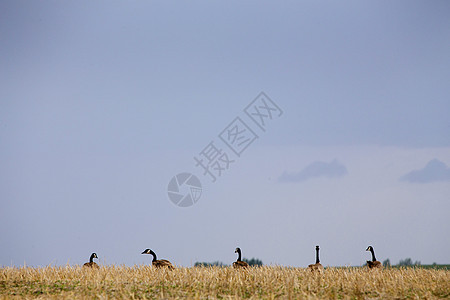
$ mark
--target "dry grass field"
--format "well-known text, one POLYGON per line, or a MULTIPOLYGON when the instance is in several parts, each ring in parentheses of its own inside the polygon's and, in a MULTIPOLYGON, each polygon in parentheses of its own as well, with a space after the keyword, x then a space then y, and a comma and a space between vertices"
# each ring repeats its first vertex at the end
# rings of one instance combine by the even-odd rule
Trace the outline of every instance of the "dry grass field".
POLYGON ((150 266, 137 266, 133 267, 115 266, 102 267, 98 270, 76 266, 64 267, 24 268, 14 268, 8 267, 0 269, 0 299, 20 298, 87 299, 106 299, 110 298, 127 299, 139 298, 144 299, 166 298, 215 299, 259 298, 272 299, 276 298, 285 299, 371 299, 437 299, 450 297, 450 271, 417 268, 372 270, 365 268, 327 268, 323 274, 312 273, 308 269, 280 267, 259 267, 246 270, 236 270, 232 268, 209 267, 177 268, 171 271, 166 269, 156 269, 150 266))

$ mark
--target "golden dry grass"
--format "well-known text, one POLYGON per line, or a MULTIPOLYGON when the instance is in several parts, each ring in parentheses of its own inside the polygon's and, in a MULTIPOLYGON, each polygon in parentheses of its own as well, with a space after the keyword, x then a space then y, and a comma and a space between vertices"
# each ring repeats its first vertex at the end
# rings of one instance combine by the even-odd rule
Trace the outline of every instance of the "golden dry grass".
POLYGON ((244 270, 214 267, 209 268, 178 268, 172 271, 164 269, 155 269, 150 266, 137 266, 133 267, 117 266, 102 267, 98 270, 88 269, 76 266, 65 267, 23 268, 2 268, 0 272, 0 299, 17 298, 92 299, 169 298, 213 299, 262 298, 271 299, 275 298, 286 299, 365 299, 369 298, 386 299, 433 299, 450 297, 450 270, 402 269, 369 270, 365 268, 327 268, 323 274, 314 273, 304 268, 270 267, 251 268, 244 270))

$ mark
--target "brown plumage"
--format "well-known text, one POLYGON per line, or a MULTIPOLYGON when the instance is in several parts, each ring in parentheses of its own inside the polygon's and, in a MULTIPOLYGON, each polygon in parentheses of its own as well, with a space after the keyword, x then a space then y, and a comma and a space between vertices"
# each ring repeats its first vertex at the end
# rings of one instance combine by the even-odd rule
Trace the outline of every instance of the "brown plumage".
POLYGON ((140 254, 151 254, 153 257, 152 261, 152 265, 157 268, 162 268, 166 267, 171 270, 175 269, 174 268, 170 261, 162 259, 158 260, 156 254, 150 249, 146 249, 140 254))
POLYGON ((308 267, 312 272, 316 271, 320 273, 322 273, 324 271, 324 267, 321 265, 319 257, 319 246, 316 246, 316 262, 317 263, 308 265, 308 267))
POLYGON ((95 258, 99 259, 98 258, 98 257, 96 253, 92 253, 90 257, 90 261, 84 264, 83 267, 97 268, 98 270, 99 266, 92 260, 95 258))
POLYGON ((367 261, 367 263, 368 267, 372 269, 373 268, 382 268, 382 265, 380 261, 371 262, 373 261, 367 261))
POLYGON ((249 267, 248 263, 241 260, 241 250, 239 247, 235 249, 235 253, 238 253, 238 258, 236 262, 233 262, 233 267, 236 268, 245 268, 249 267))
POLYGON ((377 261, 375 256, 373 247, 372 246, 368 246, 368 249, 367 247, 366 251, 370 251, 372 255, 372 261, 367 261, 367 265, 370 269, 375 268, 382 268, 382 265, 380 261, 377 261))

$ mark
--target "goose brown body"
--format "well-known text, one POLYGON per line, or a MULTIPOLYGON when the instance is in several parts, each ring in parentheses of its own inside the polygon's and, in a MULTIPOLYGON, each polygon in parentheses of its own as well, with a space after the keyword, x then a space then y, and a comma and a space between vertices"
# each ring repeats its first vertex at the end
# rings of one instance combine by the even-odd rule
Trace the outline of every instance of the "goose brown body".
POLYGON ((146 249, 140 254, 151 254, 153 257, 152 261, 152 265, 157 268, 167 268, 171 270, 175 269, 174 268, 170 261, 163 259, 158 260, 156 254, 150 249, 146 249))
POLYGON ((324 268, 320 262, 319 255, 319 246, 316 246, 316 262, 317 263, 308 265, 308 267, 312 272, 316 271, 320 273, 324 271, 324 268))
POLYGON ((94 268, 98 269, 99 268, 98 264, 97 264, 92 260, 95 258, 99 259, 98 258, 98 257, 96 253, 92 253, 90 257, 90 261, 84 264, 83 267, 87 267, 94 268))
POLYGON ((236 262, 233 262, 233 267, 236 268, 245 268, 249 267, 249 265, 248 263, 241 260, 241 250, 239 247, 235 249, 235 253, 238 253, 238 258, 236 262))
POLYGON ((369 268, 382 268, 382 265, 380 261, 374 261, 376 262, 371 261, 367 261, 367 264, 369 268))
POLYGON ((373 247, 372 246, 368 246, 368 249, 367 247, 366 251, 370 251, 372 255, 372 261, 367 261, 367 266, 371 269, 378 268, 382 268, 382 265, 380 261, 376 260, 376 259, 373 247))

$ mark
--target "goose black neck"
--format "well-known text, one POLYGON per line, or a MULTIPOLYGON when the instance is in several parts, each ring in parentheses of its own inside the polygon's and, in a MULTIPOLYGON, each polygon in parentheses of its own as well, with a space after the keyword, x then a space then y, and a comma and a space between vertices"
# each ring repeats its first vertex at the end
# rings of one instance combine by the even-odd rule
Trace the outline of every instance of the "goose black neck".
POLYGON ((95 254, 91 254, 90 259, 90 263, 93 263, 94 255, 95 254))
POLYGON ((239 249, 237 249, 238 257, 237 261, 241 261, 241 250, 239 249))
POLYGON ((319 254, 319 247, 316 247, 316 264, 320 263, 319 254))
POLYGON ((375 254, 374 253, 374 249, 372 248, 370 249, 372 256, 372 261, 375 262, 376 260, 375 254))
POLYGON ((153 257, 152 262, 154 262, 158 259, 157 258, 156 254, 152 251, 150 251, 150 253, 153 257))

